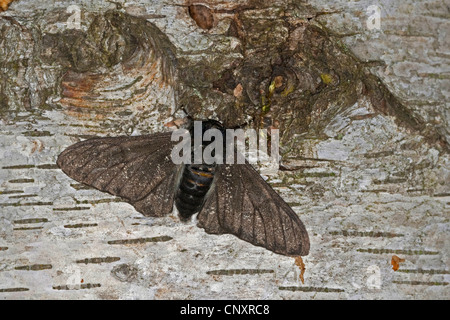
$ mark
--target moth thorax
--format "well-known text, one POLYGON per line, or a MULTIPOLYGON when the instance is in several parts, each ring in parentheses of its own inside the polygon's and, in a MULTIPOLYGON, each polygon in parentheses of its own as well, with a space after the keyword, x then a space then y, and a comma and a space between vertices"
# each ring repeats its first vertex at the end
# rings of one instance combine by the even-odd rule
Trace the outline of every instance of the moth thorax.
POLYGON ((210 188, 214 179, 215 165, 201 164, 190 164, 184 166, 180 182, 175 199, 175 204, 178 210, 181 219, 186 220, 196 213, 202 208, 206 195, 210 188))

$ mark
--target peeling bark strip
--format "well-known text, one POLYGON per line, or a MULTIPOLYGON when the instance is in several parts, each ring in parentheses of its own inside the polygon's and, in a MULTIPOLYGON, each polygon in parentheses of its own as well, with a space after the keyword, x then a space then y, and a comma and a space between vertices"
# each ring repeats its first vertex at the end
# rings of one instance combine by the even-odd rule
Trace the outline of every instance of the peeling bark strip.
POLYGON ((43 164, 41 165, 37 165, 36 168, 39 169, 59 169, 59 167, 55 164, 43 164))
POLYGON ((439 194, 434 194, 433 197, 446 197, 450 196, 450 193, 437 193, 439 194))
POLYGON ((407 189, 409 190, 405 190, 409 193, 415 193, 413 192, 421 193, 421 194, 426 192, 430 192, 429 191, 428 189, 407 189))
POLYGON ((394 151, 392 150, 388 151, 384 151, 373 153, 368 153, 364 154, 364 157, 367 158, 380 158, 389 156, 394 155, 394 151))
POLYGON ((348 231, 342 230, 344 231, 331 231, 330 234, 332 235, 336 235, 360 237, 381 237, 388 238, 397 237, 401 237, 405 236, 403 234, 399 234, 387 232, 379 232, 371 231, 367 232, 361 231, 348 231))
POLYGON ((96 223, 79 223, 81 224, 76 224, 64 225, 65 228, 77 228, 90 227, 94 227, 99 225, 96 223))
POLYGON ((18 287, 16 288, 0 288, 0 293, 9 292, 18 292, 29 291, 29 288, 18 287))
POLYGON ((380 249, 370 248, 368 249, 357 249, 358 252, 364 252, 376 254, 392 253, 396 254, 413 255, 437 255, 440 253, 435 251, 417 250, 412 250, 392 249, 380 249))
POLYGON ((37 194, 28 194, 24 195, 20 195, 10 196, 7 198, 12 199, 20 199, 27 198, 36 197, 39 195, 37 194))
POLYGON ((49 269, 52 269, 52 265, 50 264, 33 264, 35 265, 31 265, 19 266, 15 267, 15 270, 22 270, 33 271, 37 271, 49 269))
POLYGON ((46 136, 53 136, 53 134, 48 131, 39 131, 36 130, 32 131, 23 132, 21 133, 25 136, 39 137, 46 136))
POLYGON ((389 191, 386 189, 372 189, 368 190, 360 190, 360 192, 367 193, 373 192, 376 193, 383 192, 387 193, 389 191))
POLYGON ((277 289, 282 290, 293 291, 312 292, 322 292, 329 293, 342 292, 346 292, 342 289, 337 288, 319 287, 302 287, 292 286, 288 286, 286 287, 282 286, 277 289))
POLYGON ((413 286, 417 285, 436 286, 445 286, 449 284, 448 282, 442 282, 424 281, 400 281, 394 280, 393 283, 400 284, 413 285, 413 286))
POLYGON ((53 286, 52 288, 55 290, 72 290, 89 289, 101 287, 101 284, 97 283, 85 283, 87 284, 73 285, 69 285, 53 286))
POLYGON ((260 274, 273 273, 276 271, 269 269, 218 269, 220 270, 215 270, 207 271, 206 274, 213 275, 224 275, 228 276, 237 275, 244 275, 251 274, 249 275, 260 274))
POLYGON ((126 202, 125 200, 118 198, 105 198, 107 199, 89 200, 76 200, 76 203, 79 204, 94 204, 107 203, 122 202, 126 202))
POLYGON ((86 140, 91 138, 95 138, 98 136, 94 135, 78 134, 70 134, 64 133, 65 136, 74 137, 82 139, 86 139, 86 140))
POLYGON ((92 263, 95 264, 106 263, 110 263, 115 262, 120 260, 120 257, 111 257, 107 256, 109 257, 102 257, 90 258, 86 258, 81 260, 77 260, 76 263, 81 263, 88 264, 92 263))
POLYGON ((23 193, 25 192, 22 190, 3 190, 5 191, 0 191, 0 195, 10 194, 23 193))
POLYGON ((0 207, 15 206, 13 207, 30 206, 40 206, 53 205, 53 202, 44 202, 38 201, 38 202, 20 203, 4 203, 0 204, 0 207))
POLYGON ((16 165, 12 166, 5 166, 1 168, 3 169, 26 169, 33 168, 36 166, 34 165, 16 165))
POLYGON ((43 229, 43 227, 20 227, 18 228, 14 228, 12 229, 16 231, 17 229, 18 231, 23 230, 32 230, 43 229))
POLYGON ((380 180, 374 179, 373 182, 375 184, 396 184, 403 183, 409 181, 405 178, 388 178, 384 180, 380 180))
POLYGON ((172 240, 174 238, 167 236, 158 236, 160 237, 145 238, 129 239, 117 240, 113 240, 106 242, 109 244, 139 244, 149 242, 163 242, 172 240))
POLYGON ((28 178, 25 178, 21 179, 14 179, 7 181, 10 183, 33 183, 34 181, 34 179, 28 178))
POLYGON ((14 220, 13 222, 16 224, 24 224, 37 223, 48 222, 49 220, 45 218, 30 218, 28 219, 14 220))
POLYGON ((92 187, 88 186, 84 184, 70 184, 70 186, 76 190, 86 190, 95 189, 92 187))
POLYGON ((299 178, 306 178, 310 177, 317 178, 322 178, 335 177, 336 175, 336 173, 332 172, 302 172, 295 175, 299 178))
POLYGON ((356 120, 363 120, 372 118, 376 116, 378 114, 372 113, 369 114, 361 115, 350 116, 349 119, 353 121, 356 120))
POLYGON ((446 270, 432 269, 400 269, 402 270, 398 270, 398 272, 405 273, 411 273, 428 274, 432 275, 435 274, 450 274, 450 272, 446 270))
POLYGON ((71 211, 86 210, 90 210, 90 207, 64 207, 62 208, 53 208, 53 211, 71 211))
POLYGON ((302 204, 298 202, 287 202, 287 204, 291 207, 297 207, 302 206, 302 204))

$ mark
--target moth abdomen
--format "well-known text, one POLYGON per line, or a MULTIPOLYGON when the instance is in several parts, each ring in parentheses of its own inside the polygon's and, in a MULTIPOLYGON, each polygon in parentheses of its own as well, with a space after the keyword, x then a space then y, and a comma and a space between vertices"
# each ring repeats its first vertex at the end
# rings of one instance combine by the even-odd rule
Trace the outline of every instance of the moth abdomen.
POLYGON ((201 209, 205 199, 205 197, 210 188, 214 178, 214 165, 185 165, 175 199, 175 203, 181 218, 187 219, 201 209))

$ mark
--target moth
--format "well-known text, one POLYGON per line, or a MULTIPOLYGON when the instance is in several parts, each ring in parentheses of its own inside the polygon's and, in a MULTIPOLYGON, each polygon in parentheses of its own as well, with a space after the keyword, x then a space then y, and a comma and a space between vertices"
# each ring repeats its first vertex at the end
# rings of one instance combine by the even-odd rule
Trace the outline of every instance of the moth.
MULTIPOLYGON (((310 246, 308 234, 304 225, 297 215, 248 162, 241 164, 214 163, 176 164, 172 161, 171 154, 173 147, 179 142, 171 140, 172 132, 137 136, 101 137, 82 141, 70 146, 58 156, 57 165, 70 177, 82 183, 124 199, 145 216, 160 217, 170 214, 175 203, 181 221, 189 219, 197 213, 197 225, 210 234, 231 234, 254 245, 263 247, 278 254, 290 256, 304 256, 308 254, 310 246)), ((225 135, 225 128, 220 122, 213 120, 206 120, 201 123, 203 133, 210 128, 216 128, 225 135)), ((202 149, 212 142, 202 141, 202 149)), ((189 135, 193 135, 193 125, 189 126, 189 135)))
POLYGON ((0 0, 0 12, 5 11, 8 9, 9 5, 13 0, 0 0))

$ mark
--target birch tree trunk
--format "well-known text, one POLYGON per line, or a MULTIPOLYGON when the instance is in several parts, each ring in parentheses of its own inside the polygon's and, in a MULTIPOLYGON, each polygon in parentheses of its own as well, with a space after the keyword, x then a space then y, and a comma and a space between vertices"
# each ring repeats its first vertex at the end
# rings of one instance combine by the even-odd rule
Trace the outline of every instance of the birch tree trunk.
POLYGON ((449 127, 449 10, 444 0, 409 1, 254 1, 248 0, 191 2, 187 1, 42 1, 16 0, 0 16, 0 299, 429 299, 449 299, 449 127), (215 118, 232 127, 244 123, 253 128, 279 127, 284 168, 267 179, 301 218, 310 234, 311 252, 303 258, 306 268, 303 284, 295 258, 277 255, 228 235, 208 235, 193 223, 183 223, 173 216, 162 218, 145 218, 126 202, 78 183, 65 176, 55 163, 58 154, 71 144, 92 136, 136 135, 166 130, 165 124, 183 114, 182 107, 194 118, 215 118))

